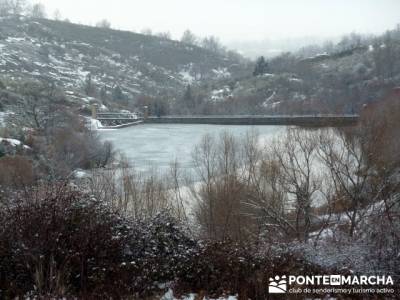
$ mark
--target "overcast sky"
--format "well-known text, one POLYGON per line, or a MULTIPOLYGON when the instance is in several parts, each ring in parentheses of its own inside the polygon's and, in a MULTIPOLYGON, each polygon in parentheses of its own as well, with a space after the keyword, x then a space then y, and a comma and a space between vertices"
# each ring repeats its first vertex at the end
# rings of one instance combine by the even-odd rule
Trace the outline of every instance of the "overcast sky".
POLYGON ((178 38, 187 27, 199 36, 215 35, 225 42, 236 40, 256 40, 268 38, 278 38, 310 36, 330 37, 352 32, 367 33, 378 33, 392 28, 400 22, 400 0, 223 0, 85 0, 40 0, 46 6, 49 17, 58 8, 64 18, 68 18, 72 21, 88 24, 94 24, 99 20, 105 18, 109 20, 115 28, 139 31, 144 28, 151 28, 154 32, 165 31, 170 31, 174 38, 178 38))

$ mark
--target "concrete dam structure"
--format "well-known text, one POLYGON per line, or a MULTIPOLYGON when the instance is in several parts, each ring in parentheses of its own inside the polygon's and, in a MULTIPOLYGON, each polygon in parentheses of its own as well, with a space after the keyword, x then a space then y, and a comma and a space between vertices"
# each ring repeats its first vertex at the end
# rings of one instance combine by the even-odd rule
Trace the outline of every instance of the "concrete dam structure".
POLYGON ((96 108, 93 106, 92 118, 100 121, 104 128, 122 128, 143 123, 156 124, 204 124, 227 125, 275 125, 313 127, 328 127, 353 126, 357 124, 360 116, 356 114, 326 114, 304 115, 180 115, 158 116, 148 116, 147 113, 142 114, 127 112, 107 112, 97 113, 96 108))
POLYGON ((152 116, 144 119, 144 123, 161 124, 205 124, 228 125, 288 125, 310 127, 327 127, 348 126, 352 126, 356 125, 359 119, 359 115, 273 115, 269 116, 261 115, 239 115, 235 116, 166 116, 156 117, 152 116))

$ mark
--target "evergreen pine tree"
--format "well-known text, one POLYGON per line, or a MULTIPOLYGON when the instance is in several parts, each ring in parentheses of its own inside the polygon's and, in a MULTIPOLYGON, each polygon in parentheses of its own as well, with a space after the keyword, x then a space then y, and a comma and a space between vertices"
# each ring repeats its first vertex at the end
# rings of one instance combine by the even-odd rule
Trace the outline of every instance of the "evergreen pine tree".
POLYGON ((267 73, 268 68, 268 64, 263 56, 261 56, 261 57, 257 59, 256 65, 253 74, 253 76, 256 76, 261 75, 267 73))

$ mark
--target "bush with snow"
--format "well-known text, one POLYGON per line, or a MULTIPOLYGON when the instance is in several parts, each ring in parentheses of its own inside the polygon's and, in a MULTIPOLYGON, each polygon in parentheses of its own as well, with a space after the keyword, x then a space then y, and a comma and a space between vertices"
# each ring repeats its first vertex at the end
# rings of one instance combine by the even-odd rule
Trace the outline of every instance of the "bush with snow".
POLYGON ((196 245, 168 214, 160 214, 152 219, 135 222, 121 216, 106 205, 87 195, 72 191, 62 184, 54 187, 44 186, 33 189, 28 193, 16 193, 6 199, 0 199, 3 206, 0 213, 0 297, 9 298, 32 296, 46 297, 113 298, 122 298, 135 295, 139 300, 160 290, 159 284, 171 281, 185 270, 186 263, 192 255, 196 245))

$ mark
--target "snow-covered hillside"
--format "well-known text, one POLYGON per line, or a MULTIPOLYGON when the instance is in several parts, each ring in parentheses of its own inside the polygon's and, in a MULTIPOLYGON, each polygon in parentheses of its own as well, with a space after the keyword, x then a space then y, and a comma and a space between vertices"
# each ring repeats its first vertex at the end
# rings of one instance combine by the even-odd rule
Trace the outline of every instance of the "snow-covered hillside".
POLYGON ((94 99, 83 98, 85 87, 89 84, 93 86, 99 91, 95 97, 100 98, 100 92, 112 94, 116 87, 126 101, 134 101, 141 96, 160 97, 171 99, 179 97, 183 92, 185 87, 189 84, 195 85, 204 81, 230 77, 240 70, 238 62, 219 54, 194 46, 170 40, 128 32, 79 25, 63 22, 40 19, 31 19, 24 17, 2 17, 0 21, 0 80, 5 77, 9 79, 36 79, 50 81, 63 88, 68 98, 72 100, 87 102, 94 99))

